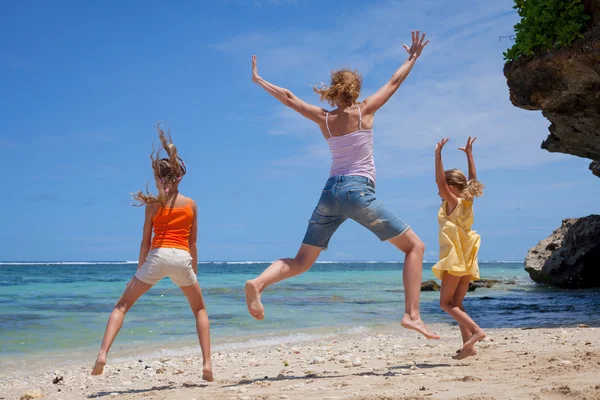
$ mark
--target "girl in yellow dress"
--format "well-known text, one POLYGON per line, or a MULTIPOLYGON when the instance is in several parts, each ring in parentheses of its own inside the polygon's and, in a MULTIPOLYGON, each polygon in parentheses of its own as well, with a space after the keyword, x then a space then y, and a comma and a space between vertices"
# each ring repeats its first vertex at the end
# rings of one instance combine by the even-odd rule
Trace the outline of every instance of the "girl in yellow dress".
POLYGON ((436 277, 442 280, 440 299, 440 307, 458 322, 463 340, 463 348, 452 358, 461 359, 478 354, 473 346, 485 337, 485 332, 468 316, 463 307, 463 300, 468 290, 470 280, 480 279, 477 257, 480 244, 480 236, 471 229, 473 221, 473 198, 483 195, 483 185, 477 181, 475 165, 472 153, 472 145, 476 138, 469 137, 466 146, 459 149, 466 153, 468 162, 469 174, 469 179, 459 170, 455 169, 444 171, 441 154, 444 146, 450 139, 443 139, 437 143, 435 151, 435 164, 436 182, 439 190, 439 194, 443 201, 438 213, 440 253, 440 259, 432 269, 436 277))

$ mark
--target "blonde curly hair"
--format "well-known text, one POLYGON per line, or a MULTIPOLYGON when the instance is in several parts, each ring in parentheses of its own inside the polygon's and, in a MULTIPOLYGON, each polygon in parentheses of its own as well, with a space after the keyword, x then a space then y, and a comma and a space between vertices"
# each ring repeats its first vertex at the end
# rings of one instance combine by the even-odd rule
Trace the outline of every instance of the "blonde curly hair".
POLYGON ((457 188, 460 192, 461 197, 466 200, 471 201, 476 197, 481 197, 483 194, 484 185, 476 180, 468 180, 463 172, 457 169, 453 169, 445 171, 445 179, 448 186, 452 186, 457 188))
POLYGON ((152 167, 157 184, 158 193, 157 197, 148 191, 148 184, 146 184, 146 193, 139 191, 133 195, 133 198, 139 202, 136 206, 156 204, 164 208, 169 198, 169 191, 176 188, 186 172, 185 164, 178 154, 177 148, 172 142, 170 128, 165 135, 160 123, 156 125, 161 145, 157 151, 152 145, 152 152, 150 156, 152 167), (160 155, 163 148, 166 152, 169 158, 161 158, 160 155))
POLYGON ((327 86, 323 84, 320 88, 314 87, 314 91, 319 95, 321 101, 326 101, 332 106, 348 107, 355 104, 360 94, 362 83, 362 78, 358 72, 347 69, 336 70, 331 72, 331 84, 327 86))

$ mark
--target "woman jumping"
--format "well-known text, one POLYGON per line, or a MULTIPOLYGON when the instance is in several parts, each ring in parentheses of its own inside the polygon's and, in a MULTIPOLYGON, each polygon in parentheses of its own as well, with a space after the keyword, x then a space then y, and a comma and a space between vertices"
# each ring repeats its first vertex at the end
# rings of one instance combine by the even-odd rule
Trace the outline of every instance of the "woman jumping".
POLYGON ((405 311, 401 323, 403 327, 417 331, 430 339, 439 339, 438 335, 430 332, 420 317, 419 301, 420 297, 424 244, 410 227, 383 205, 375 196, 375 167, 373 159, 373 133, 374 115, 392 96, 409 74, 427 43, 425 35, 412 31, 412 47, 404 46, 408 53, 408 58, 385 85, 361 103, 357 102, 361 87, 361 78, 356 72, 344 69, 332 73, 330 86, 314 90, 336 110, 328 111, 305 102, 286 89, 271 84, 258 75, 256 56, 252 56, 252 80, 281 102, 317 124, 328 144, 332 157, 331 171, 317 206, 312 215, 302 244, 295 258, 279 259, 272 264, 257 278, 247 281, 245 286, 247 307, 253 317, 261 321, 264 317, 264 308, 260 300, 261 293, 268 286, 307 271, 327 247, 332 235, 345 220, 352 219, 371 231, 382 241, 388 241, 405 253, 403 276, 405 292, 405 311))

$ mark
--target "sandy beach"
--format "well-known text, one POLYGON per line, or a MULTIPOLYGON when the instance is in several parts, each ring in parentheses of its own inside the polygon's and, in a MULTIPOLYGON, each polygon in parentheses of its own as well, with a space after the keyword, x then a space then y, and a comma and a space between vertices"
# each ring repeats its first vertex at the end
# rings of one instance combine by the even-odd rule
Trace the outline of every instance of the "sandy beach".
POLYGON ((589 327, 522 329, 488 329, 488 337, 478 345, 479 355, 460 361, 450 358, 460 346, 458 328, 448 325, 433 325, 443 338, 439 341, 429 341, 399 327, 388 327, 298 344, 236 349, 232 351, 214 353, 213 359, 216 382, 207 383, 200 380, 201 358, 177 357, 139 360, 108 365, 103 376, 93 378, 89 374, 95 354, 59 370, 50 364, 31 367, 24 366, 1 372, 0 399, 38 398, 55 399, 102 398, 111 399, 331 399, 468 399, 472 400, 513 399, 600 399, 600 328, 589 327))

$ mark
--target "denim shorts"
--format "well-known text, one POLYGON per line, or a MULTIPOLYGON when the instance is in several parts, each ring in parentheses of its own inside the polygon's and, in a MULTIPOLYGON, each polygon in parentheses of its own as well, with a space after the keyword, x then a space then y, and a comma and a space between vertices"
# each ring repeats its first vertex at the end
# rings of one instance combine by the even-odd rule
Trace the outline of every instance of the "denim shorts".
POLYGON ((372 181, 366 177, 341 175, 329 178, 322 192, 319 202, 312 215, 304 238, 303 243, 321 248, 325 250, 332 236, 341 224, 349 218, 359 223, 371 231, 382 241, 388 240, 409 230, 409 226, 376 199, 374 185, 372 181))

